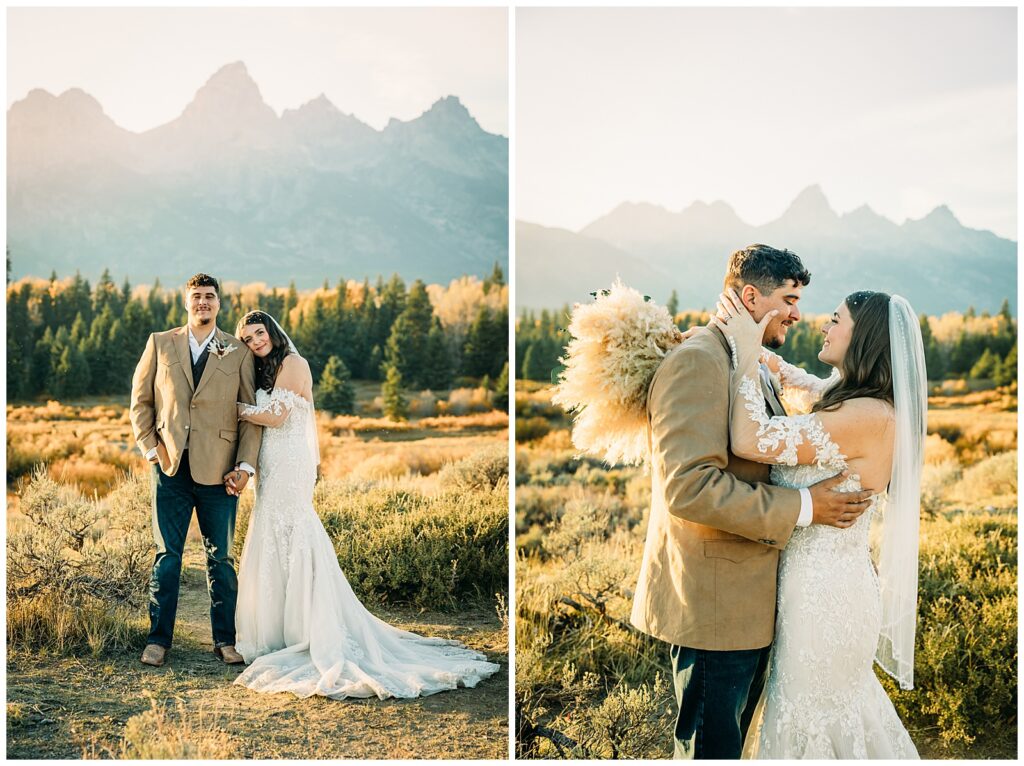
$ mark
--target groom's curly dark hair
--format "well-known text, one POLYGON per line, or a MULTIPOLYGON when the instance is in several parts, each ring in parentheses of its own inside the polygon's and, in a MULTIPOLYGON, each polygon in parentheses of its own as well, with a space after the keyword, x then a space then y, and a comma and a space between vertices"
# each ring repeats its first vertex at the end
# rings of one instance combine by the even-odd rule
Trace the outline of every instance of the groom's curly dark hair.
POLYGON ((219 297, 220 293, 220 286, 218 280, 212 276, 204 273, 198 273, 193 276, 186 282, 185 287, 186 293, 193 288, 198 287, 213 287, 219 297))
POLYGON ((809 284, 811 275, 804 266, 797 255, 787 250, 780 250, 764 244, 753 244, 734 252, 730 257, 724 282, 725 289, 732 288, 739 293, 744 285, 749 284, 757 288, 760 293, 767 296, 790 280, 805 286, 809 284))

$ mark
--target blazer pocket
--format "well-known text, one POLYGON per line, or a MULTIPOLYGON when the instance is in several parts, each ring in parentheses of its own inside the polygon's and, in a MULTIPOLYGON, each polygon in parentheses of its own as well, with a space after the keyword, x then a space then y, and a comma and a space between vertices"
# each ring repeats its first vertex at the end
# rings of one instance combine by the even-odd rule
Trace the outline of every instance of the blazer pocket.
POLYGON ((704 540, 704 558, 726 559, 734 563, 741 563, 756 556, 767 555, 771 549, 753 542, 736 540, 704 540))
POLYGON ((219 434, 220 438, 224 439, 230 442, 235 442, 237 439, 237 431, 225 429, 220 429, 219 434))

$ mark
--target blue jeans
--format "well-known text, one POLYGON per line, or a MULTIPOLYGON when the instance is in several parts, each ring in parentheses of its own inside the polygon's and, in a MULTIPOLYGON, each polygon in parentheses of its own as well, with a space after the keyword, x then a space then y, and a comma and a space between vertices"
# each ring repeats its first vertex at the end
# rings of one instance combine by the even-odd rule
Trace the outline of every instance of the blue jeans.
POLYGON ((674 759, 740 759, 744 739, 765 682, 770 647, 752 650, 714 651, 672 646, 671 655, 678 712, 674 735, 674 759))
POLYGON ((206 552, 207 581, 211 602, 210 613, 214 645, 218 647, 235 644, 235 611, 237 596, 237 577, 231 552, 238 499, 227 494, 223 485, 198 485, 191 477, 188 460, 188 450, 184 450, 178 473, 173 476, 166 475, 157 465, 153 465, 153 529, 157 552, 151 576, 149 613, 151 626, 148 642, 171 648, 179 592, 183 550, 194 507, 206 552))

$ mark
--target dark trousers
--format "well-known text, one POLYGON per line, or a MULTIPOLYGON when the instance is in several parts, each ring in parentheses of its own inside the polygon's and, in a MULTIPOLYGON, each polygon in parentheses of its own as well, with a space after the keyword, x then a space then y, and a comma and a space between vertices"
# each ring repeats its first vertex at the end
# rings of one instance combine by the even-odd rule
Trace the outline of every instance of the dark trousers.
POLYGON ((150 582, 150 615, 151 627, 148 642, 170 648, 172 641, 179 591, 183 549, 192 514, 195 509, 206 555, 208 589, 211 599, 210 615, 214 645, 218 647, 235 644, 235 611, 237 596, 237 578, 231 553, 236 515, 237 498, 227 494, 223 485, 198 485, 191 477, 186 449, 176 476, 166 476, 158 466, 153 466, 153 530, 157 551, 150 582))
POLYGON ((672 646, 671 654, 678 713, 674 735, 674 759, 739 759, 745 737, 765 683, 770 647, 752 650, 714 651, 672 646))

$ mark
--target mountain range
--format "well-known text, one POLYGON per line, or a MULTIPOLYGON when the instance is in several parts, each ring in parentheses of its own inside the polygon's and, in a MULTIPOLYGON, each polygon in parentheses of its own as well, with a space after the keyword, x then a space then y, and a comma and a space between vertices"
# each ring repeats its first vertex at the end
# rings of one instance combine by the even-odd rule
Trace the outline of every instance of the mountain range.
POLYGON ((552 308, 587 300, 590 292, 610 284, 616 276, 663 304, 675 288, 681 308, 712 308, 718 298, 729 253, 746 245, 759 242, 796 252, 813 277, 804 291, 800 307, 815 313, 831 312, 846 294, 868 288, 905 296, 919 313, 940 314, 973 306, 979 311, 996 311, 1006 297, 1016 312, 1017 243, 989 232, 964 227, 945 204, 922 218, 897 224, 864 205, 842 216, 833 210, 821 188, 815 184, 800 193, 780 218, 758 227, 745 223, 726 202, 696 202, 678 213, 647 203, 624 203, 576 232, 518 221, 516 229, 516 301, 519 308, 552 308))
POLYGON ((407 121, 392 120, 381 131, 340 110, 323 95, 279 116, 266 104, 243 62, 222 67, 198 91, 176 120, 137 134, 117 126, 94 97, 77 88, 56 96, 37 88, 8 110, 8 241, 14 276, 80 273, 95 278, 105 269, 134 283, 177 284, 199 270, 229 279, 311 287, 342 276, 350 278, 395 273, 440 283, 465 274, 488 274, 496 262, 508 265, 508 139, 483 130, 456 96, 443 97, 417 118, 407 121))

